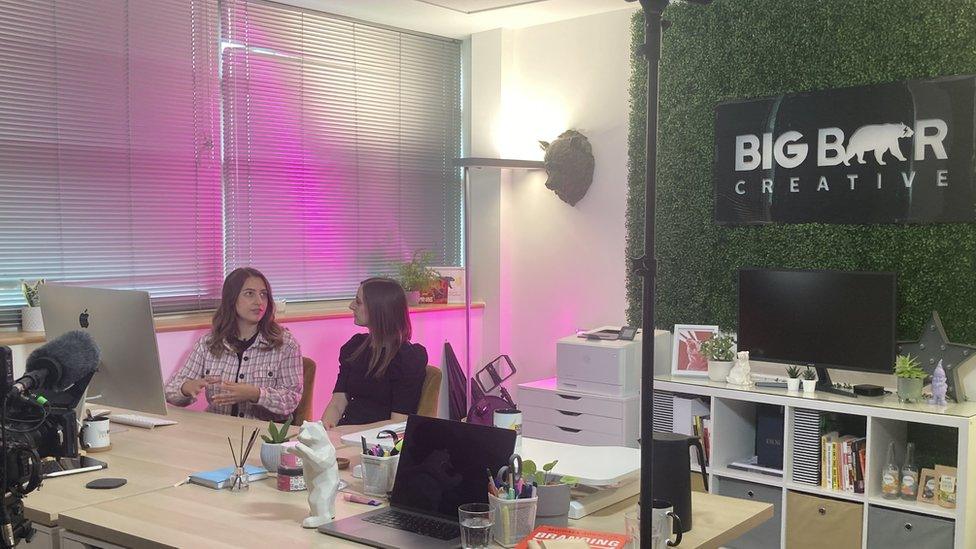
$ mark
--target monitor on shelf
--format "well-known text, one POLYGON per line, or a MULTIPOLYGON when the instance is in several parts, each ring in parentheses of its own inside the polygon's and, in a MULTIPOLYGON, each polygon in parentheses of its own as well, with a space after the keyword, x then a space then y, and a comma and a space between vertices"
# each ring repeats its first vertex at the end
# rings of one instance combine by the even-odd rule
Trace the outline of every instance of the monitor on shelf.
POLYGON ((894 273, 771 269, 739 269, 738 274, 738 349, 750 351, 750 359, 816 367, 818 375, 817 390, 853 395, 833 388, 827 368, 888 374, 892 372, 896 347, 896 278, 894 273))
POLYGON ((47 340, 52 339, 72 330, 83 330, 89 333, 101 350, 101 362, 87 389, 87 398, 94 406, 107 405, 141 412, 165 415, 167 411, 151 303, 147 291, 117 290, 46 284, 40 287, 40 298, 47 340))

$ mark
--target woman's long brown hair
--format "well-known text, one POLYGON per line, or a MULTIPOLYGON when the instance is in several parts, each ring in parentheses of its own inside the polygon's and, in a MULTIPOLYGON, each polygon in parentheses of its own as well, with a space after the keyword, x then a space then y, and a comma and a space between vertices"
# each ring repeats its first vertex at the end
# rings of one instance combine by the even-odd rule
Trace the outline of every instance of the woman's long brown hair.
POLYGON ((374 377, 382 377, 403 343, 411 341, 412 329, 404 290, 396 280, 382 277, 375 277, 366 280, 361 283, 363 301, 367 311, 369 335, 350 357, 353 361, 368 350, 371 351, 367 374, 374 377))
POLYGON ((209 350, 216 357, 222 356, 227 350, 224 342, 231 343, 240 337, 237 320, 236 303, 243 287, 247 280, 252 277, 260 278, 265 284, 267 291, 268 306, 264 314, 258 323, 258 332, 267 340, 271 347, 276 348, 283 344, 283 329, 275 320, 274 302, 271 286, 267 278, 259 271, 250 267, 242 267, 231 271, 224 280, 220 305, 213 315, 212 322, 211 339, 209 343, 209 350))

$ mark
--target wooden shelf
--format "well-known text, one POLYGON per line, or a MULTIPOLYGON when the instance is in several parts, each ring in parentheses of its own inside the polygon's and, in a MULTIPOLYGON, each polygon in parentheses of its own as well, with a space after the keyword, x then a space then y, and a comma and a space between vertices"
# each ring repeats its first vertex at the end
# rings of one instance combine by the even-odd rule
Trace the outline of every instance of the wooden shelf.
POLYGON ((777 487, 783 487, 783 479, 780 477, 727 468, 713 468, 708 471, 712 474, 721 478, 729 478, 757 483, 777 487))

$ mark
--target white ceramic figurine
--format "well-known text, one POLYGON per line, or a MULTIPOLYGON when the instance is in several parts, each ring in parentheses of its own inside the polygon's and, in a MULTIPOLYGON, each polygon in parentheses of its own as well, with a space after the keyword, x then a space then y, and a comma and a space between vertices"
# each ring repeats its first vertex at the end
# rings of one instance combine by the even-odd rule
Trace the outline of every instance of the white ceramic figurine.
POLYGON ((308 499, 311 514, 301 522, 304 528, 316 528, 333 520, 335 516, 335 503, 339 486, 339 475, 335 449, 322 423, 305 421, 299 433, 297 445, 287 448, 286 452, 297 455, 302 459, 305 481, 309 491, 308 499))
POLYGON ((741 386, 747 386, 752 385, 751 372, 749 361, 749 351, 741 351, 737 353, 736 362, 726 379, 729 384, 741 386))

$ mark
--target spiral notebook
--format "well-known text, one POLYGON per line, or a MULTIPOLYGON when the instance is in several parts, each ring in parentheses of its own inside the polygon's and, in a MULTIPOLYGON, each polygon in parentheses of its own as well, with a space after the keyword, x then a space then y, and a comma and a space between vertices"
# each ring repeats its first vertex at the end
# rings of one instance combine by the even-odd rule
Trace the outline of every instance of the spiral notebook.
MULTIPOLYGON (((229 486, 229 482, 234 470, 234 466, 230 466, 214 470, 195 473, 191 474, 189 478, 190 482, 215 489, 220 489, 229 486)), ((248 475, 248 481, 252 482, 263 479, 268 477, 268 471, 263 467, 248 464, 244 467, 248 475)))

